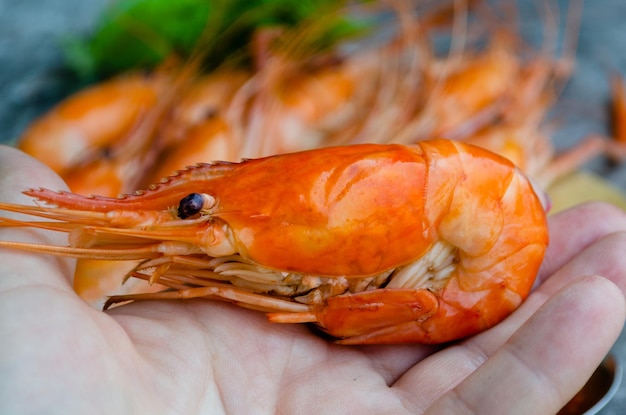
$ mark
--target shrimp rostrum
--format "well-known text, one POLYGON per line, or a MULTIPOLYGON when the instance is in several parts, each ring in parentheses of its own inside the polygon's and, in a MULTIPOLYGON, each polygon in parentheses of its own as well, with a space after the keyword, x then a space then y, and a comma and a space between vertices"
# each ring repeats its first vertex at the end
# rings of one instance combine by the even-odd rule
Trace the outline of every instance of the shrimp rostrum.
POLYGON ((50 219, 25 222, 2 218, 3 226, 35 226, 69 233, 69 247, 3 242, 0 247, 66 256, 118 260, 144 260, 127 277, 139 278, 170 287, 164 292, 112 296, 106 306, 128 301, 195 298, 201 297, 226 301, 265 313, 274 323, 312 323, 344 344, 383 343, 440 343, 469 336, 497 324, 519 306, 530 291, 548 243, 545 209, 527 178, 510 161, 477 147, 446 140, 433 140, 410 146, 368 144, 320 149, 231 163, 217 162, 188 168, 143 192, 118 198, 90 197, 41 189, 24 192, 53 207, 0 204, 0 208, 50 219))

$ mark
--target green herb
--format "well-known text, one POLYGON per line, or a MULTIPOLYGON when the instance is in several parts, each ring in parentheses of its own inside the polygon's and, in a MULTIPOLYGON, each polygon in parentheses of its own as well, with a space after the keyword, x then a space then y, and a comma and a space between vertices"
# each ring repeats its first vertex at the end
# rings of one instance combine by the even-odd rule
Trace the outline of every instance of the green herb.
POLYGON ((262 27, 271 26, 293 27, 304 22, 319 22, 319 30, 313 31, 305 46, 312 52, 328 49, 345 38, 361 33, 365 26, 351 19, 345 14, 332 13, 341 5, 341 1, 331 0, 117 0, 105 12, 92 35, 85 39, 72 39, 65 43, 66 58, 71 69, 83 77, 104 77, 135 68, 152 68, 173 54, 183 59, 196 55, 204 56, 205 68, 210 69, 219 65, 225 60, 238 58, 244 63, 249 61, 248 45, 255 30, 262 27))

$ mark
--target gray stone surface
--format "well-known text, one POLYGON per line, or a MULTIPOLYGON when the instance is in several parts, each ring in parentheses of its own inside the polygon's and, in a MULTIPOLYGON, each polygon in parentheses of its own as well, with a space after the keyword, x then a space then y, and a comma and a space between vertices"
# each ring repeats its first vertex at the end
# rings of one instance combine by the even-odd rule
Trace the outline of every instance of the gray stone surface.
POLYGON ((91 26, 107 0, 0 0, 0 142, 11 142, 20 134, 30 121, 48 109, 74 87, 62 73, 62 59, 59 46, 65 36, 84 32, 91 26))
MULTIPOLYGON (((0 142, 10 142, 17 137, 29 122, 47 109, 76 86, 69 84, 61 72, 61 57, 58 45, 63 36, 83 31, 90 27, 107 0, 0 0, 0 142)), ((557 113, 563 124, 557 135, 557 145, 562 148, 572 145, 589 132, 605 132, 607 125, 607 108, 609 89, 607 78, 608 71, 615 69, 626 75, 626 2, 622 0, 596 0, 586 2, 577 55, 577 70, 563 94, 557 113)), ((626 191, 626 166, 612 166, 600 159, 589 164, 587 168, 601 174, 626 191)), ((607 415, 622 414, 626 412, 626 385, 622 385, 614 400, 601 413, 607 415)), ((535 16, 530 17, 525 13, 540 2, 523 2, 523 26, 534 32, 541 26, 535 16)), ((622 334, 613 350, 626 363, 626 335, 622 334)))

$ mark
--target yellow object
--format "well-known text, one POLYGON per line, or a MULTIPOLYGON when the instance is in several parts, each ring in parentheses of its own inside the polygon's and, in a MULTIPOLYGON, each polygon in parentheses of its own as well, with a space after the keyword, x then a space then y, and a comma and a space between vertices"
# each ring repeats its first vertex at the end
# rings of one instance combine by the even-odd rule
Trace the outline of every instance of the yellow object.
POLYGON ((592 173, 586 172, 576 172, 557 181, 547 190, 552 202, 552 207, 551 214, 555 213, 585 202, 592 201, 602 201, 610 203, 626 210, 626 195, 620 190, 615 187, 606 180, 592 173))

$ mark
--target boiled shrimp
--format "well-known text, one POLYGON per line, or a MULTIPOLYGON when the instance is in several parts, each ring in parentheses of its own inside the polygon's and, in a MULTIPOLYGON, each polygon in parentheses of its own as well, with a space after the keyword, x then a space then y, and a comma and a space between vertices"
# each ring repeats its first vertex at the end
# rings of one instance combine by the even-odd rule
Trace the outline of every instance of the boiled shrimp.
POLYGON ((161 89, 165 87, 163 78, 159 76, 148 76, 141 74, 127 74, 103 83, 85 89, 61 102, 49 112, 28 127, 17 143, 18 148, 42 161, 60 175, 66 177, 74 167, 84 165, 88 161, 99 158, 123 138, 129 136, 130 132, 139 124, 141 118, 146 116, 158 103, 161 89))
POLYGON ((622 75, 614 74, 611 79, 612 105, 612 135, 619 143, 626 144, 626 89, 622 75))
POLYGON ((480 148, 446 140, 432 140, 410 146, 369 144, 327 148, 230 163, 201 164, 168 178, 148 190, 120 198, 90 197, 41 189, 28 190, 24 193, 55 207, 0 204, 0 209, 47 218, 51 221, 25 221, 3 218, 0 226, 29 226, 69 233, 69 246, 53 246, 3 241, 0 247, 69 257, 143 261, 127 276, 168 286, 168 291, 110 297, 107 307, 128 301, 203 298, 226 301, 266 313, 274 323, 312 323, 344 344, 381 343, 441 343, 469 336, 495 325, 516 309, 529 294, 549 240, 542 201, 524 175, 510 161, 480 148))

